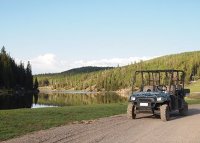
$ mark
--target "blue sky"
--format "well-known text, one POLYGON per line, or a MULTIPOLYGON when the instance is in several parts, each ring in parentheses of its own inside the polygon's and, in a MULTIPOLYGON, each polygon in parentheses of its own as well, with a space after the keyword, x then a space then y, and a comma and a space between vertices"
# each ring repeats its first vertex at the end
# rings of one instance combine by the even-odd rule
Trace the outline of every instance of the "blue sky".
POLYGON ((200 1, 196 0, 134 0, 66 0, 0 0, 0 16, 1 20, 0 25, 0 46, 5 46, 7 51, 17 60, 31 61, 34 73, 51 72, 60 72, 71 68, 90 65, 107 66, 126 65, 134 60, 143 59, 148 59, 157 56, 188 51, 199 50, 200 44, 199 38, 200 36, 200 1))

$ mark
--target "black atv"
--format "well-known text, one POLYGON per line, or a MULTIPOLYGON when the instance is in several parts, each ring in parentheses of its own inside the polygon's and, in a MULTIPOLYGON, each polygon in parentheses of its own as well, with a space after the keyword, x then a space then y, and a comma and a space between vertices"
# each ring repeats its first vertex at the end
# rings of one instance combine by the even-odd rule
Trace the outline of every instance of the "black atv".
POLYGON ((187 115, 188 109, 188 104, 185 102, 184 97, 191 92, 190 91, 189 89, 184 89, 185 72, 181 70, 146 70, 144 71, 136 71, 135 74, 133 82, 132 91, 137 87, 140 87, 139 91, 132 93, 129 99, 129 104, 127 110, 127 114, 128 118, 135 119, 137 114, 142 113, 149 112, 147 113, 152 113, 153 115, 160 114, 160 118, 164 121, 168 121, 170 118, 170 112, 173 111, 178 110, 181 115, 187 115), (139 77, 137 76, 140 75, 139 77), (140 78, 138 79, 135 78, 140 78))

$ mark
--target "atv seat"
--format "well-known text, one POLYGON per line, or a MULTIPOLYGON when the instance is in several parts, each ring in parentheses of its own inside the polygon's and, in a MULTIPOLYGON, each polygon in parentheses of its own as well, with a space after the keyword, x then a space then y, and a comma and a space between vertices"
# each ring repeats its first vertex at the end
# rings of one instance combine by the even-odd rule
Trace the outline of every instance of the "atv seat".
POLYGON ((171 85, 171 89, 170 86, 167 86, 167 92, 173 94, 171 95, 175 95, 176 90, 176 86, 175 85, 171 85))
POLYGON ((154 86, 144 86, 143 91, 144 92, 149 92, 154 91, 154 86))

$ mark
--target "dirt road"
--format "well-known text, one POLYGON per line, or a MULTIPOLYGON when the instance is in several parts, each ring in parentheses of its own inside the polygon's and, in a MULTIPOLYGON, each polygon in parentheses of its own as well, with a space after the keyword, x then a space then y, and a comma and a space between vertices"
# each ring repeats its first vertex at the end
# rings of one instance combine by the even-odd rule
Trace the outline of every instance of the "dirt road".
POLYGON ((170 121, 166 122, 162 121, 158 118, 147 116, 145 118, 143 114, 141 118, 134 120, 130 120, 126 118, 126 115, 120 115, 87 122, 75 124, 54 128, 48 130, 36 132, 35 133, 18 138, 7 141, 7 143, 43 143, 41 142, 50 143, 58 142, 61 143, 93 143, 97 142, 108 143, 117 143, 115 142, 122 143, 200 143, 200 105, 194 105, 189 107, 189 116, 185 117, 178 116, 177 117, 178 113, 173 113, 170 121))

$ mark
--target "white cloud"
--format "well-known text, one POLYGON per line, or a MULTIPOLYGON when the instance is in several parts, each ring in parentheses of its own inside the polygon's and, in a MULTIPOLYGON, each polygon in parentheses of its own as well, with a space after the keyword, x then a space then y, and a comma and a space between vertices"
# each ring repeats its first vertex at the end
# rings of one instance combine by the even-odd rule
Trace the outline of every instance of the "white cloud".
POLYGON ((139 62, 141 60, 147 60, 150 58, 142 57, 143 58, 135 57, 130 57, 128 58, 116 58, 106 59, 96 60, 86 61, 80 60, 82 61, 76 61, 75 63, 76 65, 85 66, 119 66, 117 65, 122 66, 127 65, 135 62, 139 62))
POLYGON ((49 53, 42 55, 41 55, 35 58, 31 59, 30 58, 31 65, 32 63, 33 73, 46 73, 57 72, 63 69, 59 66, 58 62, 59 63, 60 62, 56 57, 54 54, 49 53))
POLYGON ((97 60, 83 60, 75 61, 71 62, 57 58, 57 56, 51 53, 46 53, 48 54, 41 55, 32 59, 28 60, 30 61, 32 65, 32 69, 34 74, 43 73, 52 73, 65 71, 70 69, 79 67, 88 66, 98 66, 102 67, 109 66, 113 66, 115 67, 119 65, 120 66, 122 66, 130 64, 135 62, 139 62, 141 60, 148 60, 152 58, 144 57, 138 57, 120 58, 103 59, 97 60))

